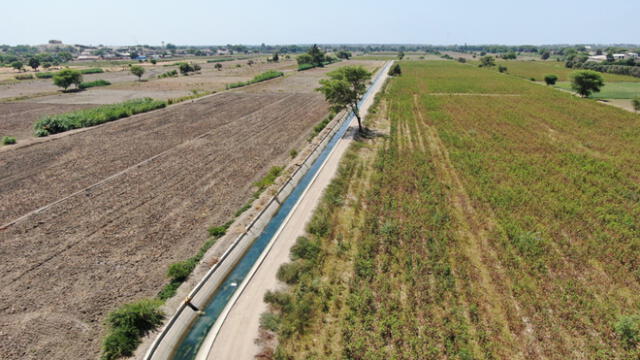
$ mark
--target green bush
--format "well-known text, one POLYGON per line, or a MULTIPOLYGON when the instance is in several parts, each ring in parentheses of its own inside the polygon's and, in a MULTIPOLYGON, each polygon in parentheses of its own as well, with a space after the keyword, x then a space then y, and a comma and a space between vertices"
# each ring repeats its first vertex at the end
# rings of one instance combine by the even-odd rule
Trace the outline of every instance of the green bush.
POLYGON ((309 264, 304 261, 296 261, 288 263, 282 264, 278 270, 276 275, 277 279, 290 285, 297 283, 303 274, 307 272, 310 268, 309 264))
POLYGON ((110 313, 107 318, 108 334, 103 343, 103 348, 102 359, 107 360, 116 359, 123 356, 130 356, 140 343, 140 338, 159 326, 164 318, 164 315, 159 308, 163 302, 155 299, 144 299, 136 302, 124 305, 110 313))
POLYGON ((31 74, 20 74, 15 76, 15 79, 20 80, 30 80, 34 79, 34 76, 31 74))
POLYGON ((167 276, 173 280, 171 281, 178 281, 182 282, 189 276, 197 264, 192 257, 190 259, 183 261, 171 264, 168 269, 167 276))
POLYGON ((245 86, 264 81, 272 79, 283 76, 285 74, 279 71, 270 70, 258 75, 257 75, 251 80, 244 82, 239 82, 227 84, 227 89, 231 89, 245 86))
POLYGON ((253 196, 257 198, 259 194, 263 192, 266 188, 273 184, 278 176, 282 173, 284 167, 278 166, 273 166, 269 171, 262 179, 258 181, 253 184, 257 189, 255 195, 253 196))
POLYGON ((226 223, 226 224, 218 226, 210 227, 208 230, 209 235, 216 238, 219 238, 225 235, 228 229, 231 224, 231 222, 226 223))
POLYGON ((302 71, 311 69, 315 68, 315 65, 311 64, 299 64, 298 67, 298 71, 302 71))
POLYGON ((558 79, 559 78, 555 75, 546 75, 544 78, 545 83, 548 85, 555 85, 558 79))
POLYGON ((298 155, 298 151, 297 149, 294 149, 290 150, 289 154, 292 159, 296 157, 298 155))
POLYGON ((148 98, 143 99, 136 99, 117 104, 105 105, 90 109, 85 109, 57 115, 46 116, 42 118, 35 124, 34 128, 36 136, 45 136, 74 129, 88 127, 130 116, 135 114, 165 107, 167 102, 155 100, 148 98))
POLYGON ((291 259, 294 260, 302 259, 311 261, 315 261, 321 251, 320 244, 319 240, 311 240, 305 236, 301 236, 297 238, 295 245, 291 249, 291 259))
POLYGON ((36 77, 40 79, 48 79, 52 78, 55 74, 54 72, 39 72, 35 74, 36 77))
POLYGON ((98 80, 97 80, 89 82, 83 82, 80 84, 80 88, 83 89, 85 89, 94 87, 107 86, 112 84, 110 82, 105 80, 100 79, 98 80))
POLYGON ((508 71, 506 70, 508 70, 506 66, 500 65, 499 64, 498 69, 500 73, 504 73, 508 71))
POLYGON ((104 73, 104 70, 100 68, 88 68, 90 69, 85 69, 79 70, 81 74, 89 74, 104 73))
POLYGON ((260 327, 261 327, 270 331, 275 332, 277 331, 279 326, 280 318, 278 315, 268 312, 266 312, 261 314, 260 319, 260 327))
POLYGON ((158 78, 162 78, 177 77, 178 75, 178 74, 177 70, 172 70, 167 72, 166 72, 158 76, 158 78))
POLYGON ((6 136, 2 137, 2 144, 5 145, 11 145, 16 143, 16 138, 11 136, 6 136))

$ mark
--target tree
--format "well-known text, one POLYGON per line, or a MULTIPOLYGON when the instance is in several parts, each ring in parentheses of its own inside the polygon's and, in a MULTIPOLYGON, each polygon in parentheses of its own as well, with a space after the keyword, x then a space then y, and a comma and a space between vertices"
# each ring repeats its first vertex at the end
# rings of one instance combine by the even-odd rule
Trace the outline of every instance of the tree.
POLYGON ((487 55, 480 58, 480 67, 490 67, 495 66, 495 59, 491 56, 487 55))
POLYGON ((571 88, 583 97, 588 97, 594 92, 599 92, 604 83, 603 79, 600 73, 590 70, 583 70, 574 72, 571 76, 572 80, 571 88))
POLYGON ((131 66, 130 71, 131 73, 139 78, 139 80, 140 82, 141 78, 145 72, 145 70, 143 67, 138 65, 133 65, 135 66, 131 66))
POLYGON ((82 75, 79 71, 70 69, 63 69, 55 74, 53 77, 53 81, 55 85, 61 87, 66 91, 69 86, 74 85, 79 89, 82 82, 82 75))
POLYGON ((548 51, 544 51, 541 56, 541 59, 544 60, 545 60, 549 59, 550 55, 550 52, 548 51))
POLYGON ((313 59, 311 55, 307 54, 301 54, 296 58, 297 62, 299 65, 306 64, 311 64, 313 63, 313 59))
POLYGON ((158 64, 157 63, 157 60, 155 59, 151 59, 150 62, 154 65, 158 64))
POLYGON ((336 56, 341 59, 345 59, 348 60, 352 57, 352 53, 351 52, 342 50, 342 51, 337 52, 336 56))
POLYGON ((15 61, 11 63, 12 68, 19 71, 23 68, 23 63, 20 61, 15 61))
POLYGON ((498 69, 500 73, 504 73, 508 70, 506 66, 500 65, 499 65, 498 69))
POLYGON ((389 76, 399 76, 403 73, 402 72, 400 65, 400 64, 395 63, 390 69, 388 73, 389 76))
POLYGON ((194 71, 198 72, 199 71, 201 70, 201 66, 198 64, 194 64, 193 67, 194 71))
POLYGON ((633 99, 632 102, 633 107, 636 112, 640 111, 640 97, 637 97, 633 99))
POLYGON ((214 68, 218 70, 219 71, 221 71, 223 66, 221 63, 216 63, 214 66, 214 68))
POLYGON ((357 119, 359 131, 363 132, 362 123, 358 103, 366 92, 366 85, 372 75, 361 66, 346 66, 338 69, 327 74, 329 79, 320 80, 321 87, 316 90, 324 94, 325 98, 332 106, 333 110, 339 111, 348 108, 353 112, 357 119))
POLYGON ((278 52, 275 52, 272 58, 272 61, 275 62, 279 62, 279 56, 278 52))
POLYGON ((322 66, 325 59, 325 53, 320 50, 318 46, 315 44, 309 49, 308 54, 311 56, 312 60, 312 64, 316 65, 316 66, 320 67, 322 66))
POLYGON ((40 60, 37 58, 35 57, 33 57, 29 59, 28 64, 35 72, 40 65, 40 60))
POLYGON ((247 64, 248 66, 252 66, 255 62, 252 60, 248 60, 247 64))
POLYGON ((403 51, 399 51, 398 55, 397 55, 399 60, 401 60, 405 57, 405 53, 403 51))
POLYGON ((557 81, 558 77, 556 75, 550 74, 551 75, 546 75, 544 78, 546 85, 555 85, 557 81))
POLYGON ((515 60, 517 57, 516 53, 512 51, 502 55, 502 58, 508 60, 515 60))
POLYGON ((181 63, 179 66, 179 70, 181 74, 186 75, 188 75, 189 72, 193 72, 194 70, 194 68, 188 63, 181 63))

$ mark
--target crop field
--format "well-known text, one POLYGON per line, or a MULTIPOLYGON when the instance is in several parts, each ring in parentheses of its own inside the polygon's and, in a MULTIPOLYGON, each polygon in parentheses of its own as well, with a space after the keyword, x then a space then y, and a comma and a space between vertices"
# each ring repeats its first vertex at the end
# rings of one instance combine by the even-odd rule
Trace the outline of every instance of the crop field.
POLYGON ((374 134, 355 144, 308 227, 310 245, 302 243, 292 252, 293 263, 278 275, 292 285, 288 291, 264 296, 276 315, 263 320, 263 326, 278 333, 277 357, 297 359, 636 359, 640 354, 629 330, 640 315, 640 234, 637 221, 640 216, 639 154, 640 150, 640 116, 485 69, 449 62, 402 62, 403 75, 390 81, 376 114, 367 120, 374 134))
MULTIPOLYGON (((166 271, 169 264, 192 257, 208 238, 207 228, 227 222, 254 192, 253 184, 275 165, 282 165, 289 157, 290 150, 301 148, 315 125, 328 113, 328 106, 321 95, 314 91, 319 77, 312 72, 292 73, 282 78, 137 115, 78 131, 59 134, 0 151, 0 273, 0 327, 2 335, 0 359, 80 359, 97 358, 105 331, 104 323, 106 314, 122 304, 157 294, 167 282, 166 271)), ((24 122, 31 122, 36 115, 28 113, 26 102, 6 103, 9 111, 21 111, 24 122)), ((64 105, 69 110, 77 109, 78 105, 64 105)), ((49 108, 33 112, 46 113, 49 108)), ((15 130, 24 124, 14 124, 15 130)))
MULTIPOLYGON (((518 60, 514 61, 497 60, 495 64, 507 66, 508 70, 508 73, 527 79, 533 78, 537 81, 543 81, 545 75, 552 74, 558 76, 558 81, 569 81, 569 74, 570 74, 578 69, 565 68, 564 62, 550 61, 522 61, 518 60)), ((606 73, 602 73, 605 83, 610 82, 640 82, 640 78, 630 76, 606 73)))

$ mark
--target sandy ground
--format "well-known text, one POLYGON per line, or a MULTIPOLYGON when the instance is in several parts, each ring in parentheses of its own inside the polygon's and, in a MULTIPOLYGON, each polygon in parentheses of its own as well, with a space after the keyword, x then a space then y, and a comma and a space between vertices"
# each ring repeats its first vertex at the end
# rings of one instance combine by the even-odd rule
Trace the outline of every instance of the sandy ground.
MULTIPOLYGON (((197 358, 210 360, 221 359, 252 360, 260 350, 255 341, 258 337, 259 319, 261 314, 268 309, 262 299, 267 290, 275 290, 282 286, 275 277, 278 268, 284 263, 289 261, 289 251, 297 237, 305 234, 305 227, 320 199, 324 190, 335 176, 341 157, 346 151, 357 129, 357 123, 354 118, 350 128, 343 138, 339 141, 312 183, 303 195, 281 228, 273 241, 273 245, 242 293, 231 309, 218 334, 210 333, 207 338, 197 358)), ((375 91, 362 107, 361 113, 365 114, 373 102, 375 91)), ((376 85, 377 92, 387 77, 386 70, 376 85)))
POLYGON ((600 102, 608 105, 613 106, 632 112, 636 112, 634 108, 633 107, 632 100, 630 99, 607 99, 604 101, 600 101, 600 102))

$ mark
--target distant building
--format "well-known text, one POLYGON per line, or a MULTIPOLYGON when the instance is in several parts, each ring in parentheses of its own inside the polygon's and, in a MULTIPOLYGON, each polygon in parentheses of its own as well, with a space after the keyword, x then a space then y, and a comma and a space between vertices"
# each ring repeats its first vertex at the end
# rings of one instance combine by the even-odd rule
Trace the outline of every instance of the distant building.
POLYGON ((227 49, 217 49, 217 50, 216 54, 219 55, 229 55, 230 53, 231 52, 227 49))
POLYGON ((589 56, 588 61, 597 62, 603 62, 607 60, 607 56, 605 55, 595 55, 593 56, 589 56))
POLYGON ((60 40, 49 40, 48 43, 51 44, 62 44, 62 41, 60 40))

